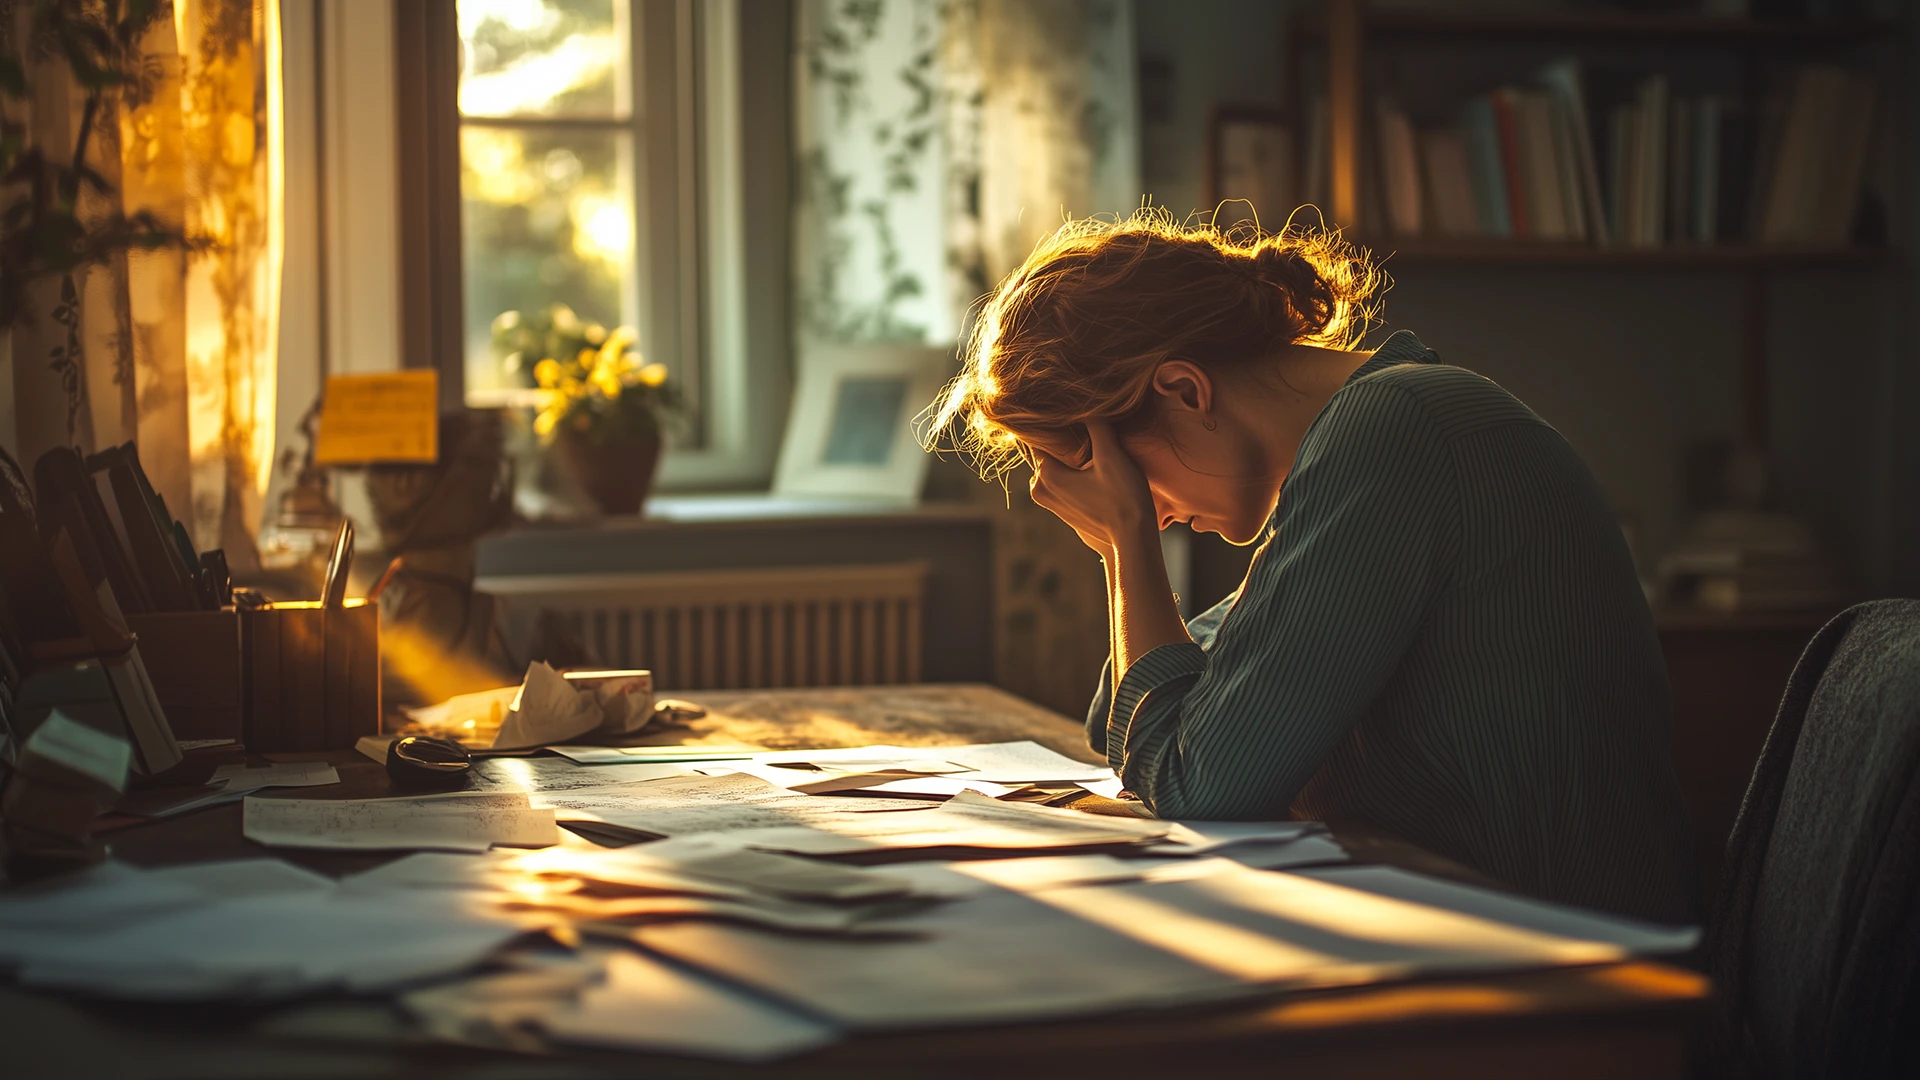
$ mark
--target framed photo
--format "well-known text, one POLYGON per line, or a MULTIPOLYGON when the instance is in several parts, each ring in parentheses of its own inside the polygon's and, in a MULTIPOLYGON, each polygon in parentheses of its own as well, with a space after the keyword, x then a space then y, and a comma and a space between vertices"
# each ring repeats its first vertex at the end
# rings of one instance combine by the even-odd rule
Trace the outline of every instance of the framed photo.
POLYGON ((803 350, 801 369, 775 474, 774 497, 812 497, 909 504, 919 501, 929 458, 917 442, 912 419, 934 400, 956 367, 952 349, 903 343, 811 346, 803 350))
POLYGON ((1286 111, 1266 106, 1220 104, 1211 109, 1208 123, 1205 186, 1207 202, 1219 211, 1217 223, 1222 227, 1257 215, 1262 229, 1277 233, 1302 201, 1301 166, 1295 128, 1286 111), (1219 205, 1228 200, 1245 200, 1252 208, 1219 205))

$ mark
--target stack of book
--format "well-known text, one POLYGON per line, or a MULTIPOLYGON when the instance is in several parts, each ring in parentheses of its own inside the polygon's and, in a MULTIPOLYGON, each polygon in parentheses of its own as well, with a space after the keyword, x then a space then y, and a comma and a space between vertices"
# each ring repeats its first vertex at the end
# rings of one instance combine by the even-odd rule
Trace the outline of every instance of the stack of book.
POLYGON ((1466 103, 1452 124, 1420 128, 1392 98, 1377 98, 1373 112, 1380 218, 1393 236, 1507 239, 1647 248, 1679 244, 1748 243, 1836 248, 1850 242, 1866 176, 1875 117, 1876 87, 1865 78, 1838 68, 1813 66, 1796 70, 1783 90, 1754 103, 1724 94, 1676 95, 1661 74, 1617 84, 1597 103, 1578 62, 1567 58, 1545 67, 1530 86, 1503 86, 1466 103))

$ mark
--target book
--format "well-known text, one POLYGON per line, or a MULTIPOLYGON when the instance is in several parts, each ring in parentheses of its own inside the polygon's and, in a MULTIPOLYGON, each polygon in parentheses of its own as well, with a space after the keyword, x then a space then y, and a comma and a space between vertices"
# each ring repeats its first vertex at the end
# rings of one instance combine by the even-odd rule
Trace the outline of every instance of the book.
POLYGON ((1491 98, 1481 97, 1468 102, 1462 113, 1461 125, 1469 162, 1471 179, 1481 234, 1492 237, 1507 238, 1515 235, 1506 190, 1498 123, 1491 98))
POLYGON ((1637 106, 1624 104, 1615 107, 1609 115, 1609 217, 1615 224, 1616 236, 1623 246, 1638 246, 1640 206, 1639 191, 1635 178, 1641 141, 1639 133, 1640 116, 1637 106))
POLYGON ((1559 197, 1568 237, 1573 240, 1586 240, 1589 236, 1585 201, 1573 126, 1564 106, 1557 96, 1548 91, 1544 96, 1553 135, 1555 171, 1559 181, 1559 197))
POLYGON ((1633 159, 1636 221, 1635 244, 1642 247, 1657 247, 1661 244, 1665 217, 1668 86, 1664 76, 1655 75, 1642 80, 1637 89, 1637 123, 1638 145, 1633 159))
POLYGON ((132 560, 157 610, 166 611, 190 610, 198 606, 197 594, 183 565, 169 522, 163 524, 155 515, 154 508, 135 473, 133 461, 126 445, 101 451, 85 459, 97 481, 104 481, 103 502, 108 503, 110 513, 117 511, 117 533, 132 555, 132 560))
POLYGON ((1389 224, 1394 234, 1401 236, 1418 236, 1423 230, 1422 210, 1423 204, 1417 155, 1412 127, 1406 113, 1383 99, 1376 102, 1376 126, 1380 147, 1379 157, 1389 224))
POLYGON ((1665 239, 1672 241, 1685 241, 1691 238, 1691 218, 1695 148, 1692 129, 1694 101, 1675 97, 1669 104, 1668 120, 1665 239))
POLYGON ((1527 240, 1535 236, 1534 212, 1528 203, 1529 192, 1519 144, 1519 123, 1514 98, 1516 93, 1510 88, 1503 88, 1490 95, 1497 136, 1500 169, 1507 201, 1507 210, 1513 237, 1527 240))
POLYGON ((1550 102, 1544 92, 1513 90, 1509 98, 1514 114, 1517 154, 1526 194, 1525 203, 1533 238, 1556 242, 1569 238, 1569 230, 1563 204, 1550 102))
POLYGON ((103 576, 111 585, 123 611, 141 613, 153 610, 153 603, 111 521, 79 453, 71 447, 57 447, 44 453, 35 464, 35 485, 42 510, 41 534, 43 542, 49 542, 62 528, 69 534, 90 577, 103 576))
POLYGON ((1722 132, 1725 119, 1720 96, 1709 94, 1696 99, 1691 123, 1693 164, 1690 189, 1689 237, 1697 243, 1708 244, 1718 239, 1720 212, 1722 132))
POLYGON ((1582 218, 1587 234, 1601 246, 1608 246, 1613 240, 1613 226, 1607 216, 1597 160, 1597 149, 1589 115, 1585 82, 1578 61, 1564 58, 1541 69, 1538 78, 1555 97, 1569 130, 1582 206, 1582 218))
POLYGON ((1833 126, 1834 148, 1827 161, 1829 167, 1822 174, 1823 183, 1816 198, 1807 238, 1810 243, 1839 247, 1849 241, 1856 212, 1859 205, 1875 120, 1876 91, 1871 81, 1843 72, 1837 88, 1839 102, 1833 126))
POLYGON ((1418 138, 1432 223, 1436 232, 1443 236, 1469 237, 1481 234, 1479 213, 1476 203, 1465 133, 1452 129, 1436 129, 1420 132, 1418 138))

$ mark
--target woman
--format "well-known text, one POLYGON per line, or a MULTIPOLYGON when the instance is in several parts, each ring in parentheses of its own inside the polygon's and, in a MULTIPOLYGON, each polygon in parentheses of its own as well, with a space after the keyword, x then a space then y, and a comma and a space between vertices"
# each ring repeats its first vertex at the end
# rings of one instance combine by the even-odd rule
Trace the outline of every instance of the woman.
POLYGON ((1089 740, 1152 811, 1165 818, 1362 820, 1537 896, 1656 920, 1682 922, 1695 916, 1691 835, 1668 757, 1669 701, 1659 644, 1616 519, 1585 465, 1556 431, 1491 381, 1442 363, 1409 332, 1394 333, 1374 352, 1354 351, 1380 280, 1361 255, 1325 234, 1235 238, 1145 212, 1123 222, 1080 221, 1064 226, 999 287, 977 321, 968 367, 942 398, 935 429, 958 430, 988 476, 1027 459, 1033 498, 1067 523, 1105 561, 1112 657, 1088 716, 1089 740), (1179 617, 1156 534, 1176 521, 1259 548, 1240 591, 1187 624, 1179 617))

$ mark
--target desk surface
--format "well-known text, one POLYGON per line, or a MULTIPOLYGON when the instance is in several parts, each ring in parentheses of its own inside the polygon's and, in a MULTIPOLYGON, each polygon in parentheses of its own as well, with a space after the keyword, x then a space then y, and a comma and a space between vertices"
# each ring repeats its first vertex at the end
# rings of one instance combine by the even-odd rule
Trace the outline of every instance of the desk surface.
MULTIPOLYGON (((391 1075, 593 1077, 636 1075, 825 1075, 867 1070, 926 1075, 1051 1066, 1075 1071, 1223 1075, 1269 1073, 1279 1064, 1302 1075, 1530 1077, 1683 1076, 1687 1034, 1707 994, 1706 980, 1688 971, 1654 963, 1632 963, 1283 995, 1259 1002, 1080 1021, 862 1037, 770 1067, 742 1068, 668 1058, 583 1053, 537 1058, 423 1041, 385 1001, 321 1001, 280 1010, 99 1007, 0 987, 0 1038, 10 1077, 391 1075)), ((702 694, 711 716, 646 741, 762 744, 769 746, 933 745, 1026 738, 1091 761, 1079 724, 986 686, 924 686, 702 694)), ((366 868, 391 856, 265 850, 240 836, 240 806, 232 805, 110 834, 116 856, 147 865, 272 854, 334 875, 366 868)), ((1338 828, 1335 835, 1362 859, 1473 880, 1469 871, 1386 837, 1338 828)), ((347 798, 387 794, 384 772, 366 759, 339 754, 274 756, 280 760, 325 757, 339 764, 342 784, 302 794, 347 798)))

